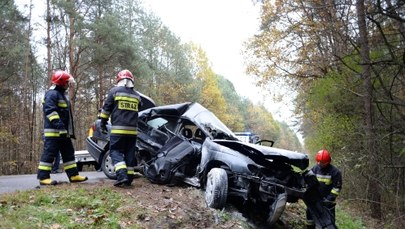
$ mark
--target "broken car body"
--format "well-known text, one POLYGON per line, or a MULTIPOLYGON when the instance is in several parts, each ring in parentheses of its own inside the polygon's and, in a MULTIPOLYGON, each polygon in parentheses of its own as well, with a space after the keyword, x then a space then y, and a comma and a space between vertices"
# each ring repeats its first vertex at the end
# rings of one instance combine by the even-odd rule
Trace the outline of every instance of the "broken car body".
MULTIPOLYGON (((227 201, 231 197, 243 203, 251 203, 267 212, 267 222, 270 226, 277 221, 283 212, 287 202, 295 202, 302 199, 306 202, 310 210, 314 212, 316 222, 323 227, 335 228, 328 213, 322 206, 320 200, 316 200, 316 188, 317 180, 307 169, 309 162, 307 154, 262 145, 243 142, 211 112, 198 103, 182 103, 155 107, 144 110, 139 113, 139 121, 136 159, 141 172, 153 183, 175 185, 183 182, 205 190, 205 201, 209 207, 220 209, 224 207, 227 201), (312 190, 312 195, 307 194, 308 190, 312 190)), ((99 121, 95 122, 94 135, 87 138, 88 150, 98 162, 102 164, 102 168, 108 177, 115 178, 108 150, 108 136, 103 136, 99 130, 99 121)))

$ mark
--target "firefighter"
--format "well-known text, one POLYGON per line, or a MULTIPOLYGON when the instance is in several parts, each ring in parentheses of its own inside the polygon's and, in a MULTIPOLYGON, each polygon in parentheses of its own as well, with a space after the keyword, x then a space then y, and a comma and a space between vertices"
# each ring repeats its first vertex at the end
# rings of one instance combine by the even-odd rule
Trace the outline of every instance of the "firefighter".
MULTIPOLYGON (((325 149, 321 149, 323 150, 318 151, 315 158, 317 163, 311 170, 316 176, 319 183, 319 190, 324 206, 331 212, 333 222, 335 222, 335 213, 336 199, 339 195, 342 187, 342 178, 341 171, 337 168, 331 164, 331 154, 325 149)), ((306 212, 307 218, 307 228, 315 229, 315 224, 311 215, 308 208, 306 212)))
POLYGON ((110 153, 116 174, 117 174, 117 180, 113 185, 119 187, 132 185, 135 174, 134 168, 136 164, 135 157, 137 135, 138 117, 138 107, 141 101, 141 97, 134 89, 134 78, 132 74, 129 70, 123 70, 118 73, 116 81, 117 85, 110 90, 102 108, 100 115, 101 121, 101 130, 105 133, 108 131, 106 125, 109 118, 111 122, 110 139, 110 153))
POLYGON ((44 149, 40 159, 37 176, 41 185, 56 185, 57 181, 50 178, 53 163, 58 154, 60 153, 62 157, 64 169, 68 177, 70 182, 82 182, 88 179, 87 177, 79 175, 74 154, 74 148, 71 139, 72 137, 74 140, 74 129, 72 115, 70 108, 70 104, 65 93, 70 84, 75 82, 73 77, 65 71, 57 70, 52 75, 51 86, 45 94, 43 101, 44 123, 44 149))

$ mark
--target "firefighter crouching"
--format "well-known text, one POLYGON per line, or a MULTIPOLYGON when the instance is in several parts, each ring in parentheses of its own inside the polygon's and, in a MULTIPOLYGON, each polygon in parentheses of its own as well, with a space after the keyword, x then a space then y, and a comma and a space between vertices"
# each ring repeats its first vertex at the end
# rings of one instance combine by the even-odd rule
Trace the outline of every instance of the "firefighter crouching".
MULTIPOLYGON (((319 183, 319 189, 324 206, 329 209, 330 213, 331 213, 333 222, 335 222, 335 213, 336 199, 339 195, 342 187, 342 178, 341 171, 337 168, 331 164, 331 155, 327 150, 323 149, 316 153, 316 160, 317 164, 311 170, 316 176, 319 183)), ((308 209, 306 213, 307 217, 307 229, 315 229, 315 224, 313 218, 308 209)))
POLYGON ((65 93, 70 84, 74 83, 74 79, 70 74, 65 71, 58 70, 53 73, 51 81, 52 85, 46 93, 43 102, 44 124, 44 149, 40 159, 37 176, 41 185, 56 185, 57 181, 50 178, 53 163, 57 154, 61 153, 64 169, 68 177, 70 182, 81 182, 87 180, 88 178, 79 174, 74 155, 74 149, 71 138, 75 139, 74 132, 73 120, 70 108, 70 104, 65 93))

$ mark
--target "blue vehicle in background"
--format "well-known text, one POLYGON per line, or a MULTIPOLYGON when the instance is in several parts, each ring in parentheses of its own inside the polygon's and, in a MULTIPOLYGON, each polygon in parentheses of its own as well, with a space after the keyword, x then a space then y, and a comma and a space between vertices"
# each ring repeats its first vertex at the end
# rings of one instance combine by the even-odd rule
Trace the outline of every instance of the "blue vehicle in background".
POLYGON ((250 143, 254 144, 267 146, 271 147, 274 145, 274 141, 270 140, 265 140, 260 138, 260 136, 252 132, 248 132, 248 131, 246 132, 234 132, 234 133, 239 140, 246 143, 250 143))
POLYGON ((251 132, 234 132, 237 138, 243 142, 249 143, 253 143, 254 144, 260 140, 260 137, 257 135, 251 132))

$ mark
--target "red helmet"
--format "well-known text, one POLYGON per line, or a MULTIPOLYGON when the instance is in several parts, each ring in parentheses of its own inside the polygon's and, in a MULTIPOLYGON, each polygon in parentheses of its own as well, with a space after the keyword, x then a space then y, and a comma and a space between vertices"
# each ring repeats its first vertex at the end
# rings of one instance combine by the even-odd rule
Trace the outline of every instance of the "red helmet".
POLYGON ((130 71, 125 69, 125 70, 120 71, 117 76, 117 83, 123 79, 129 79, 133 82, 134 82, 134 78, 131 72, 130 71))
POLYGON ((319 151, 318 151, 316 155, 316 160, 319 164, 320 162, 325 165, 326 165, 330 163, 331 162, 331 158, 330 154, 327 150, 323 149, 319 151))
POLYGON ((73 79, 73 78, 70 74, 65 71, 60 70, 56 70, 58 71, 53 72, 51 81, 53 82, 51 83, 62 87, 66 87, 71 79, 73 79))

